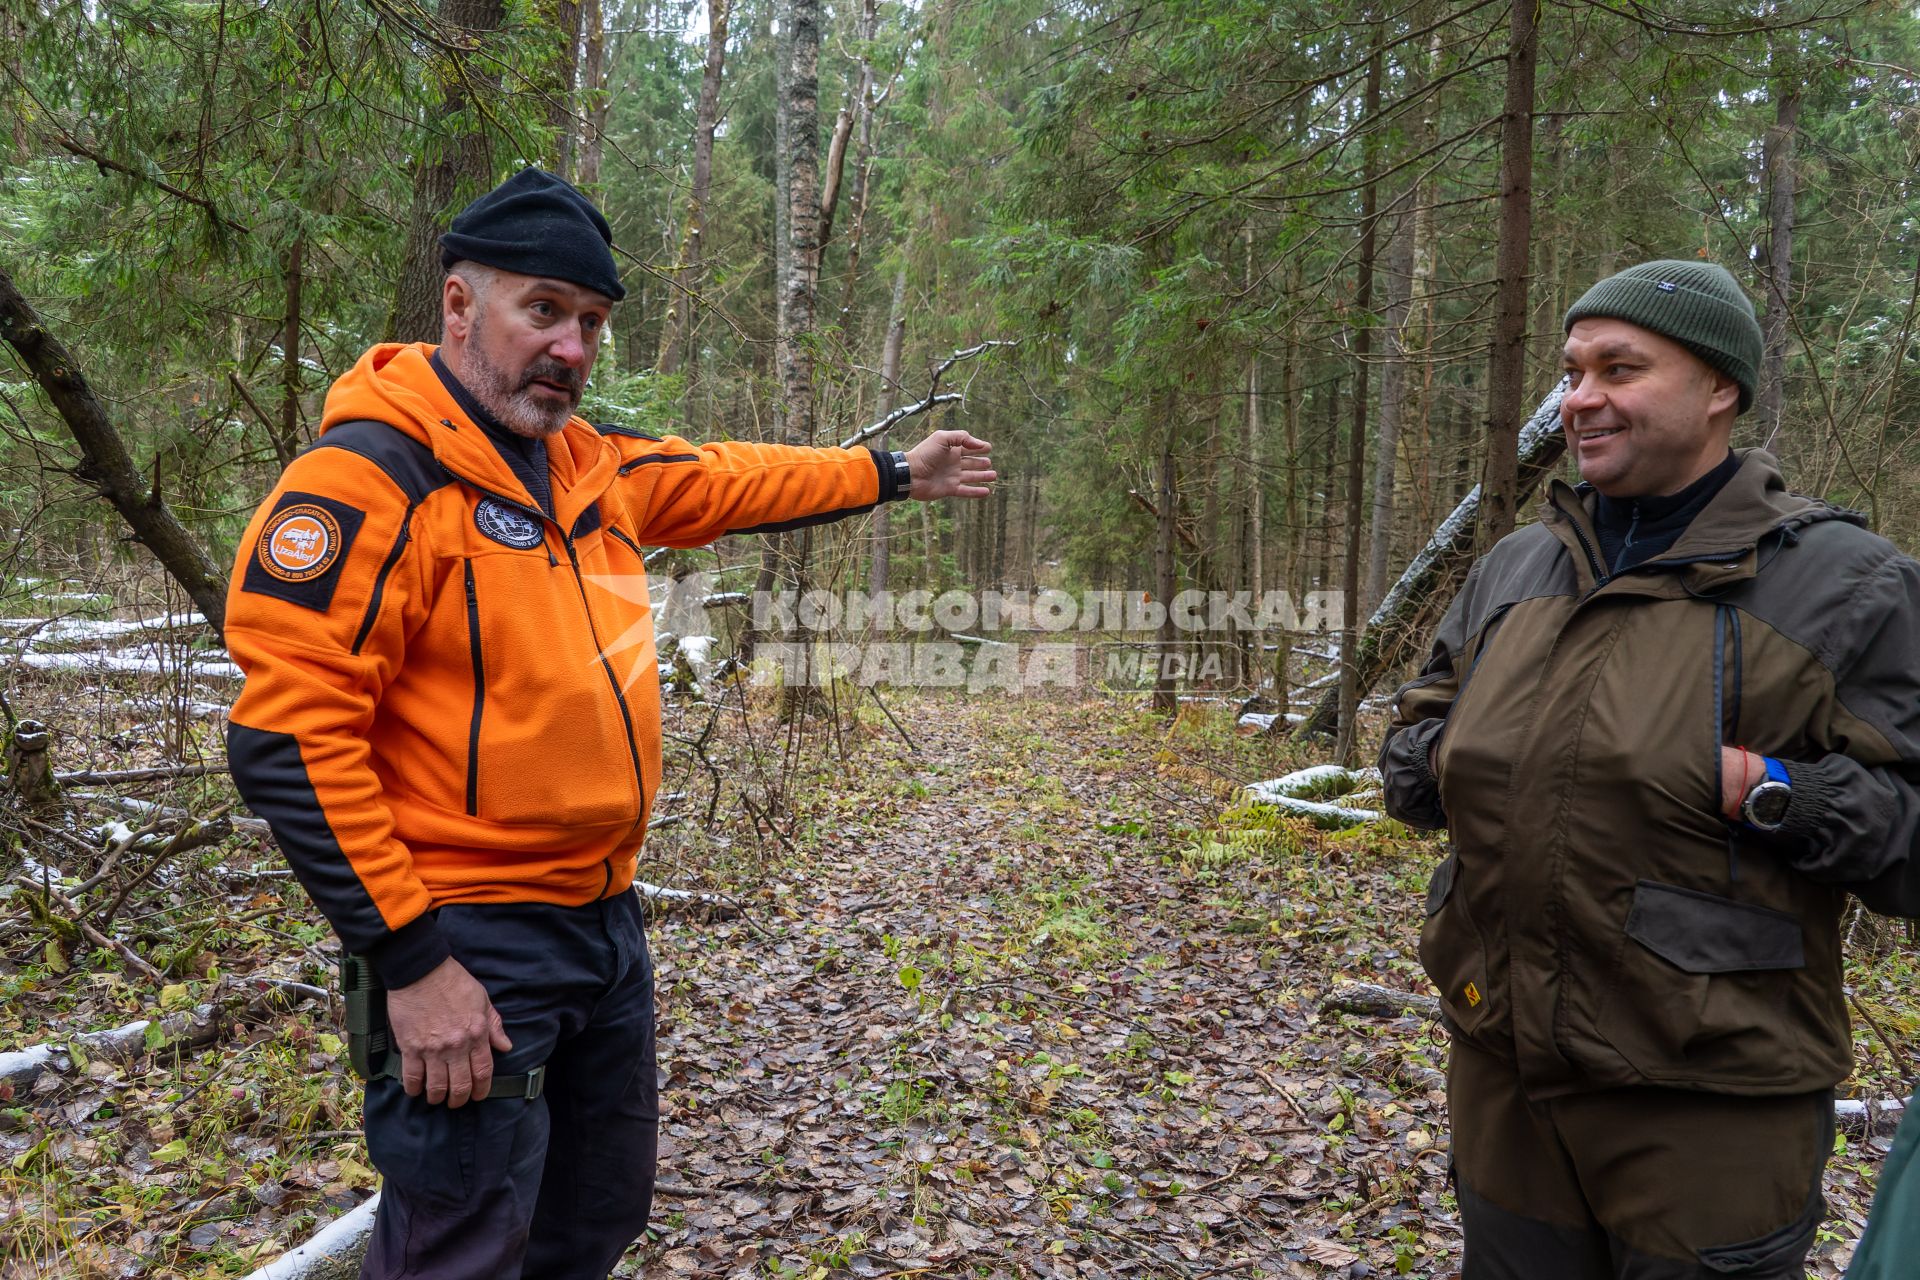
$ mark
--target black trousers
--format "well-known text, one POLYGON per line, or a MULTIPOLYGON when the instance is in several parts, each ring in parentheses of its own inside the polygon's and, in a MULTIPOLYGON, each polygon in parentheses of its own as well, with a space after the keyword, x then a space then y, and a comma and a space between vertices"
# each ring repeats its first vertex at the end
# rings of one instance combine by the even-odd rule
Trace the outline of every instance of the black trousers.
POLYGON ((490 1099, 452 1109, 407 1096, 398 1081, 383 1078, 367 1087, 363 1119, 371 1158, 384 1177, 382 1197, 361 1274, 364 1280, 423 1276, 443 1280, 601 1280, 646 1227, 655 1175, 658 1115, 652 972, 637 894, 628 893, 578 908, 538 904, 449 905, 436 918, 456 957, 488 991, 514 1048, 495 1057, 495 1072, 515 1075, 546 1064, 544 1094, 536 1100, 490 1099))
POLYGON ((1525 1097, 1516 1065, 1455 1036, 1449 1066, 1449 1103, 1456 1188, 1465 1232, 1464 1280, 1804 1280, 1804 1261, 1824 1213, 1820 1178, 1834 1141, 1832 1093, 1744 1097, 1648 1087, 1578 1094, 1537 1102, 1525 1097))

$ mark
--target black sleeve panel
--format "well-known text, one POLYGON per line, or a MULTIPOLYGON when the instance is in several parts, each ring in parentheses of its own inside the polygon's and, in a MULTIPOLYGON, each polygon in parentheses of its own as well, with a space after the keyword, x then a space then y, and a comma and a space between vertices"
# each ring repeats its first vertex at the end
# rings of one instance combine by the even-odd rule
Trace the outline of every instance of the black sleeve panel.
POLYGON ((379 911, 339 845, 309 777, 295 737, 230 722, 227 734, 229 768, 242 798, 253 812, 267 821, 297 878, 334 928, 347 952, 370 956, 384 983, 390 988, 404 986, 425 976, 451 953, 430 916, 420 916, 398 930, 388 930, 379 911))
POLYGON ((1832 743, 1833 752, 1816 761, 1785 761, 1792 792, 1782 834, 1797 846, 1790 860, 1804 875, 1851 890, 1872 909, 1890 915, 1920 916, 1920 660, 1920 565, 1896 552, 1849 592, 1849 606, 1837 612, 1818 655, 1835 674, 1836 700, 1847 716, 1834 726, 1845 740, 1832 743))

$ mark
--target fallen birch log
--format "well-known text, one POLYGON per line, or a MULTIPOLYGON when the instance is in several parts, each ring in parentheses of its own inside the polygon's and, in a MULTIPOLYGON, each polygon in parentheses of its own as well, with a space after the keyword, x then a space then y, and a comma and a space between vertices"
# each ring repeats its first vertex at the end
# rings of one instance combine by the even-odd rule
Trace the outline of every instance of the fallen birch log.
POLYGON ((87 1058, 128 1059, 142 1054, 181 1050, 198 1050, 215 1043, 232 1017, 261 1013, 274 1002, 330 998, 326 989, 296 981, 271 978, 249 978, 236 981, 235 986, 243 989, 221 1002, 203 1004, 152 1020, 148 1018, 103 1031, 77 1033, 57 1042, 47 1042, 0 1054, 0 1082, 19 1089, 32 1086, 48 1069, 63 1073, 72 1067, 74 1048, 87 1058))
POLYGON ((1331 764, 1301 769, 1277 779, 1251 784, 1245 790, 1252 800, 1276 806, 1306 818, 1324 830, 1340 830, 1379 821, 1386 815, 1377 809, 1360 807, 1363 802, 1379 799, 1380 773, 1374 769, 1350 770, 1331 764))
POLYGON ((244 1280, 353 1280, 358 1274, 372 1229, 380 1195, 376 1193, 366 1201, 330 1223, 301 1245, 251 1272, 244 1280))
POLYGON ((1338 985, 1319 1001, 1319 1011, 1383 1017, 1417 1016, 1436 1019, 1441 1015, 1439 1001, 1434 996, 1403 991, 1365 982, 1349 982, 1338 985))
MULTIPOLYGON (((1446 608, 1464 580, 1473 560, 1481 490, 1477 484, 1432 534, 1368 620, 1358 643, 1356 700, 1363 699, 1385 675, 1412 654, 1420 634, 1446 608)), ((1560 459, 1565 447, 1558 411, 1565 389, 1565 379, 1542 401, 1520 432, 1517 505, 1525 502, 1560 459)), ((1296 738, 1332 735, 1338 727, 1339 699, 1337 682, 1326 691, 1295 733, 1296 738)))

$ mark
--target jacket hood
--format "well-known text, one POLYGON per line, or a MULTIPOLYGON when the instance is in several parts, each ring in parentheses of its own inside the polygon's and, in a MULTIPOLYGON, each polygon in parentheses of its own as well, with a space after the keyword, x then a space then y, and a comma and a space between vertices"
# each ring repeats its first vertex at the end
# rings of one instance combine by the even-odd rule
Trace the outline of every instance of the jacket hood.
MULTIPOLYGON (((319 433, 353 420, 381 421, 431 447, 437 460, 460 478, 538 512, 539 506, 484 432, 461 408, 430 363, 437 346, 425 343, 375 345, 328 390, 319 433)), ((549 463, 566 496, 553 515, 562 530, 571 529, 579 514, 603 493, 615 476, 618 452, 588 423, 576 416, 557 434, 547 439, 549 463)))
MULTIPOLYGON (((1724 556, 1752 547, 1772 532, 1793 533, 1815 523, 1836 520, 1863 526, 1867 521, 1859 513, 1789 491, 1774 456, 1759 448, 1734 451, 1740 460, 1739 468, 1688 527, 1661 561, 1724 556)), ((1541 513, 1544 519, 1577 518, 1591 529, 1598 498, 1597 491, 1584 481, 1576 486, 1557 479, 1553 481, 1541 513)))

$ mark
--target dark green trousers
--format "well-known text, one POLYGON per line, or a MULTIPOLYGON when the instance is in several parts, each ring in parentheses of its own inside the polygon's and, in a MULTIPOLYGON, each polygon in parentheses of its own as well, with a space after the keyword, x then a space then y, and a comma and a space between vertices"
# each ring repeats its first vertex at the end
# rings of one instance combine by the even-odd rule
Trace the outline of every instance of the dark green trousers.
POLYGON ((1805 1259, 1825 1209, 1819 1182, 1833 1143, 1832 1092, 1774 1097, 1744 1097, 1654 1088, 1621 1089, 1529 1102, 1514 1064, 1455 1037, 1449 1071, 1452 1154, 1466 1239, 1464 1280, 1803 1280, 1805 1259))

